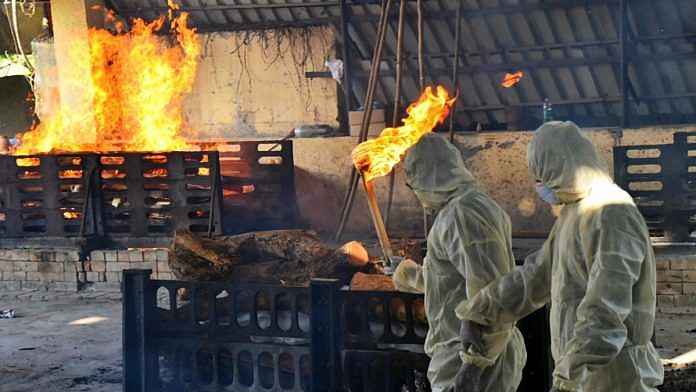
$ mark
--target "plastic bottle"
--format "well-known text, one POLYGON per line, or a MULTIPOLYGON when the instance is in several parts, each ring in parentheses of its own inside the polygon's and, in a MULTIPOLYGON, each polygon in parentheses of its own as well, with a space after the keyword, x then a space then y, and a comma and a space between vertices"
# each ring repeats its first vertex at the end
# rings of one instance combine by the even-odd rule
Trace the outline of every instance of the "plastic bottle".
POLYGON ((545 123, 551 121, 553 121, 553 110, 552 105, 549 101, 548 98, 545 98, 543 104, 543 113, 542 111, 543 123, 545 123))

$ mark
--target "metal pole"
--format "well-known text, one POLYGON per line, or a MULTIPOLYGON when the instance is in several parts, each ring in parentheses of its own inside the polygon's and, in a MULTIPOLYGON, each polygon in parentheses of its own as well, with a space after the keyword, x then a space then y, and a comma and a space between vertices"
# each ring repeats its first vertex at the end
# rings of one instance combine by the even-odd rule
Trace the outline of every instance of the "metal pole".
MULTIPOLYGON (((350 54, 350 50, 348 46, 349 39, 349 8, 346 3, 346 0, 339 0, 340 8, 341 32, 343 40, 342 53, 344 65, 343 69, 344 83, 343 91, 345 96, 345 101, 346 119, 351 109, 352 76, 352 69, 349 54, 350 54)), ((348 133, 350 133, 350 124, 348 121, 348 133)))
POLYGON ((619 24, 620 44, 620 63, 621 81, 620 85, 621 89, 621 127, 626 129, 629 125, 629 107, 628 92, 629 88, 628 67, 629 56, 628 53, 628 47, 626 43, 627 39, 627 23, 628 19, 627 15, 628 9, 628 0, 620 0, 619 24))
POLYGON ((341 345, 340 316, 339 312, 340 306, 340 283, 333 279, 311 279, 310 284, 310 324, 311 340, 310 351, 312 371, 310 391, 341 391, 341 345))
POLYGON ((123 320, 122 324, 123 354, 123 392, 129 392, 140 391, 144 392, 149 390, 148 372, 154 370, 147 366, 152 362, 148 360, 148 346, 147 317, 153 309, 149 309, 146 299, 146 291, 150 281, 151 269, 143 270, 129 269, 123 271, 123 289, 122 314, 123 320))
MULTIPOLYGON (((459 60, 460 50, 461 21, 461 16, 463 0, 458 0, 456 15, 456 26, 455 30, 453 70, 453 91, 455 95, 458 90, 459 60)), ((455 119, 457 100, 452 106, 450 115, 449 134, 449 139, 452 144, 454 141, 454 131, 455 119)))
MULTIPOLYGON (((392 121, 392 127, 396 127, 399 121, 402 80, 403 46, 404 24, 407 0, 400 0, 399 16, 397 40, 397 46, 396 79, 395 83, 396 83, 394 99, 394 107, 392 121)), ((389 189, 385 217, 385 226, 388 227, 389 223, 390 213, 393 201, 396 172, 396 167, 394 167, 389 176, 389 189)))
POLYGON ((417 0, 418 14, 418 53, 419 75, 419 80, 421 92, 425 89, 424 62, 424 51, 423 28, 423 4, 422 0, 417 0))
POLYGON ((363 173, 361 173, 362 180, 365 190, 371 215, 383 253, 385 260, 385 266, 390 266, 393 252, 389 238, 381 216, 377 200, 371 180, 366 182, 363 173))

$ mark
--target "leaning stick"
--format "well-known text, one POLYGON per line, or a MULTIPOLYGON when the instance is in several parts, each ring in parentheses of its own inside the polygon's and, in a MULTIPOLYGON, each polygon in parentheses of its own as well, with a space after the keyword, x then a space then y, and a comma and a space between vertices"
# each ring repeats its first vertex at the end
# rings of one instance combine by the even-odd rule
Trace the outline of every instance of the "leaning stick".
POLYGON ((391 245, 384 223, 382 219, 374 189, 371 181, 366 181, 364 174, 361 170, 361 176, 367 197, 368 203, 372 218, 383 253, 385 260, 385 266, 391 266, 391 259, 393 255, 393 251, 391 245))

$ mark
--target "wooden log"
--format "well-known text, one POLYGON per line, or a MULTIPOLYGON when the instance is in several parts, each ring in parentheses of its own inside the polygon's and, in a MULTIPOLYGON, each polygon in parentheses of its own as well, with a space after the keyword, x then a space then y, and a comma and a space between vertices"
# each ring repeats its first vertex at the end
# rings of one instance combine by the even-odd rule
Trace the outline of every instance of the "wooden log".
POLYGON ((169 259, 169 264, 175 278, 183 280, 239 283, 305 284, 312 278, 337 278, 347 285, 355 272, 362 270, 374 272, 375 268, 370 262, 361 266, 355 260, 355 254, 368 253, 356 249, 358 243, 336 251, 326 244, 315 232, 303 230, 285 230, 248 233, 211 239, 200 237, 185 231, 176 231, 169 259))

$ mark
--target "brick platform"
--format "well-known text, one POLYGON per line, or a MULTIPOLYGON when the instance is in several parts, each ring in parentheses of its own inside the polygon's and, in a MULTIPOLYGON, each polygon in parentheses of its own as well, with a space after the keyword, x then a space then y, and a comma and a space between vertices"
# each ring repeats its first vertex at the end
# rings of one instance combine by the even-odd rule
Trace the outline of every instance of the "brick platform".
POLYGON ((48 250, 0 249, 0 291, 32 290, 37 291, 75 291, 82 290, 116 292, 120 291, 121 273, 123 269, 153 269, 152 278, 168 280, 173 278, 167 262, 168 250, 162 249, 120 250, 93 250, 87 260, 81 260, 77 250, 48 250))
POLYGON ((657 297, 658 307, 692 307, 696 306, 696 251, 691 251, 695 254, 669 255, 663 255, 657 252, 657 297))

